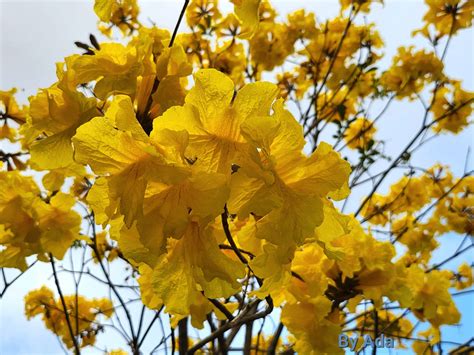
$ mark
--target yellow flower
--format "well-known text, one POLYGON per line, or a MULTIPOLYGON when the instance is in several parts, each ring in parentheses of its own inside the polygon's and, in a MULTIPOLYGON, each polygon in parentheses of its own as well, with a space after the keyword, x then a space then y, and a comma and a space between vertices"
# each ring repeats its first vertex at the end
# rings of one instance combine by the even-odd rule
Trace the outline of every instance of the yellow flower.
POLYGON ((234 5, 234 11, 236 15, 242 23, 242 30, 239 36, 242 38, 249 39, 253 36, 258 29, 259 23, 259 7, 262 0, 230 0, 234 5))
POLYGON ((347 85, 351 90, 346 92, 346 102, 350 98, 365 97, 372 93, 374 90, 376 82, 376 74, 374 70, 365 72, 355 64, 350 64, 346 66, 338 66, 336 70, 332 74, 327 81, 327 87, 333 91, 339 91, 341 83, 345 83, 344 90, 347 85))
POLYGON ((209 63, 210 67, 214 68, 230 77, 234 83, 236 87, 242 87, 244 84, 244 78, 246 63, 246 56, 244 47, 242 43, 236 43, 229 41, 224 43, 216 49, 216 54, 209 63))
MULTIPOLYGON (((147 132, 151 131, 153 119, 162 114, 169 108, 178 105, 183 105, 186 94, 185 88, 188 82, 187 78, 192 72, 192 66, 187 57, 181 45, 175 45, 171 48, 165 48, 156 61, 156 78, 159 82, 158 87, 152 97, 152 104, 147 123, 142 120, 142 124, 147 132)), ((151 92, 146 91, 142 98, 142 107, 138 102, 137 117, 140 118, 145 112, 140 109, 146 107, 148 96, 151 92)), ((153 80, 148 81, 148 89, 151 90, 154 77, 150 76, 153 80)))
POLYGON ((74 240, 79 238, 81 220, 81 216, 71 208, 77 203, 73 196, 60 192, 52 197, 49 204, 37 201, 38 205, 37 216, 37 224, 42 232, 40 240, 43 250, 50 252, 56 257, 61 259, 74 240))
POLYGON ((287 27, 290 34, 289 37, 305 38, 309 39, 317 33, 316 22, 314 13, 306 13, 304 9, 300 9, 287 15, 288 21, 287 27))
POLYGON ((396 214, 407 212, 415 212, 428 203, 431 199, 431 195, 432 181, 428 179, 425 175, 418 177, 414 177, 404 176, 390 187, 390 193, 386 196, 389 211, 396 214))
POLYGON ((65 80, 61 80, 47 89, 42 89, 37 95, 29 98, 30 102, 30 115, 23 131, 35 137, 42 138, 34 141, 30 144, 31 160, 32 165, 37 169, 53 169, 71 167, 73 164, 73 149, 71 143, 71 139, 78 127, 99 113, 96 107, 96 99, 92 98, 86 98, 83 94, 69 88, 65 80), (52 150, 56 154, 51 154, 52 150))
POLYGON ((322 201, 329 193, 338 191, 343 188, 350 171, 349 165, 326 143, 322 143, 309 158, 301 153, 305 143, 301 127, 290 113, 283 108, 282 101, 278 101, 274 106, 274 116, 250 119, 242 124, 242 130, 246 140, 258 149, 258 154, 253 154, 250 161, 243 161, 238 172, 232 176, 231 188, 236 192, 230 196, 229 207, 230 212, 235 211, 241 219, 251 213, 263 217, 257 221, 258 237, 280 245, 301 244, 305 238, 312 234, 315 227, 322 223, 322 201))
POLYGON ((94 10, 99 19, 104 23, 99 23, 99 28, 104 35, 110 36, 111 28, 114 26, 118 27, 123 34, 129 33, 130 34, 136 29, 140 27, 140 24, 138 20, 139 9, 136 0, 95 0, 94 10), (110 25, 107 28, 106 25, 110 25))
POLYGON ((3 248, 0 252, 0 266, 17 268, 24 271, 27 266, 25 257, 36 254, 40 260, 49 260, 48 253, 52 253, 54 257, 61 259, 74 240, 79 238, 81 218, 72 208, 76 201, 73 197, 60 192, 54 196, 47 203, 40 198, 40 193, 38 188, 31 178, 20 175, 17 171, 7 172, 1 171, 0 176, 0 182, 3 188, 0 194, 0 244, 3 248))
POLYGON ((350 124, 348 128, 345 133, 344 138, 346 142, 347 146, 353 149, 359 148, 360 149, 364 149, 368 147, 376 130, 374 123, 364 118, 358 118, 350 124))
POLYGON ((415 94, 420 92, 426 84, 443 78, 443 63, 438 59, 434 53, 426 52, 424 49, 413 53, 414 47, 410 47, 400 47, 397 54, 393 59, 393 63, 389 70, 382 75, 381 79, 381 83, 387 90, 396 92, 397 98, 409 97, 411 99, 415 97, 415 94))
POLYGON ((343 354, 343 350, 338 347, 338 337, 342 328, 324 317, 330 312, 330 306, 329 301, 317 304, 302 302, 294 304, 288 304, 283 307, 281 317, 281 321, 296 338, 296 342, 294 348, 298 353, 312 355, 327 353, 332 354, 343 354), (314 336, 318 334, 324 334, 324 336, 314 336))
POLYGON ((38 197, 39 193, 39 189, 31 178, 22 176, 17 172, 2 172, 0 174, 0 182, 2 186, 0 194, 0 243, 2 246, 0 253, 0 265, 3 267, 13 267, 24 271, 27 267, 25 258, 41 250, 39 239, 40 232, 38 227, 35 222, 35 216, 34 211, 31 207, 38 197))
MULTIPOLYGON (((141 27, 138 31, 136 35, 130 40, 129 45, 137 48, 137 52, 149 52, 152 54, 152 58, 156 59, 158 57, 163 53, 164 49, 168 47, 171 36, 169 30, 156 27, 155 25, 151 27, 141 27)), ((150 62, 154 63, 153 61, 150 62)))
MULTIPOLYGON (((324 223, 316 229, 316 236, 318 240, 324 243, 324 250, 329 257, 335 260, 335 264, 325 273, 333 280, 326 294, 336 305, 359 294, 363 294, 367 299, 371 299, 377 304, 381 302, 383 294, 391 288, 395 273, 394 266, 391 261, 395 254, 395 250, 390 243, 377 241, 373 236, 365 233, 357 220, 350 216, 345 216, 334 210, 330 223, 324 223)), ((331 216, 327 212, 325 216, 331 216)))
POLYGON ((120 349, 114 349, 112 350, 108 352, 107 351, 107 355, 128 355, 129 353, 124 350, 120 349))
POLYGON ((281 74, 277 74, 277 79, 281 97, 285 99, 285 100, 294 92, 297 99, 300 100, 302 99, 307 91, 311 86, 311 81, 306 79, 305 75, 301 69, 302 68, 298 68, 296 73, 285 72, 281 74))
POLYGON ((415 223, 415 219, 412 215, 408 215, 398 220, 397 220, 392 223, 392 232, 398 241, 406 245, 409 249, 410 253, 415 254, 419 253, 426 254, 436 249, 439 245, 435 238, 438 234, 437 226, 430 223, 424 223, 417 221, 415 223))
POLYGON ((370 12, 370 7, 371 3, 376 2, 382 3, 383 5, 383 0, 340 0, 341 6, 343 10, 351 6, 357 11, 365 12, 366 13, 370 12))
POLYGON ((470 124, 470 120, 474 103, 474 93, 463 90, 459 81, 453 81, 438 89, 436 92, 431 110, 434 117, 434 121, 437 121, 433 128, 436 132, 448 131, 457 134, 470 124))
POLYGON ((454 231, 458 233, 465 233, 472 234, 474 230, 474 224, 472 206, 474 206, 474 176, 468 176, 459 181, 455 181, 456 186, 444 199, 437 204, 434 215, 446 229, 446 231, 454 231))
POLYGON ((468 288, 472 286, 473 284, 473 275, 471 266, 465 262, 460 265, 458 269, 458 273, 455 274, 455 285, 456 289, 460 290, 468 288))
MULTIPOLYGON (((95 239, 95 244, 91 239, 90 242, 91 244, 96 246, 100 259, 105 258, 110 262, 114 260, 118 255, 119 251, 117 247, 112 245, 110 241, 108 240, 106 231, 101 231, 96 234, 95 239)), ((95 253, 92 254, 94 263, 98 263, 99 259, 95 253)))
POLYGON ((163 303, 160 297, 156 293, 153 289, 152 282, 153 269, 145 263, 142 263, 139 268, 140 276, 138 279, 138 281, 140 288, 140 294, 142 301, 144 305, 151 309, 159 309, 163 303))
POLYGON ((231 165, 236 162, 237 154, 246 152, 248 146, 241 134, 241 125, 248 117, 267 115, 278 92, 277 87, 269 83, 261 82, 246 85, 235 94, 234 89, 234 83, 225 75, 213 69, 199 70, 194 76, 195 86, 189 92, 186 97, 184 106, 171 108, 161 117, 153 122, 155 132, 166 130, 186 132, 189 136, 189 145, 185 153, 187 157, 193 161, 193 165, 205 171, 222 173, 231 175, 231 165))
POLYGON ((426 5, 428 6, 428 10, 422 19, 428 24, 433 24, 440 35, 444 35, 455 34, 461 29, 470 27, 472 23, 474 4, 471 0, 425 0, 426 5))
POLYGON ((413 351, 418 355, 436 355, 435 349, 435 345, 440 341, 440 331, 431 327, 424 331, 418 332, 418 338, 425 339, 425 341, 419 340, 413 342, 412 347, 413 351))
POLYGON ((451 301, 448 305, 442 305, 437 308, 435 316, 429 320, 430 323, 434 328, 439 329, 443 325, 449 324, 451 325, 458 324, 461 319, 461 315, 457 308, 455 304, 451 301))
POLYGON ((190 312, 191 305, 197 302, 201 295, 200 290, 209 298, 228 297, 232 295, 241 288, 236 279, 244 277, 244 269, 241 263, 231 259, 221 252, 216 241, 212 235, 210 229, 202 226, 195 222, 190 222, 182 235, 178 236, 180 240, 170 239, 167 253, 160 258, 153 270, 152 279, 152 286, 155 293, 162 299, 168 313, 186 317, 190 312))
POLYGON ((12 143, 16 141, 17 134, 17 130, 14 128, 8 126, 6 119, 0 129, 0 140, 4 139, 8 139, 12 143))
POLYGON ((216 29, 216 33, 219 38, 223 38, 228 37, 234 38, 240 34, 241 30, 241 24, 237 16, 233 13, 229 13, 217 24, 216 29))
POLYGON ((435 325, 446 324, 456 324, 459 320, 459 314, 454 305, 449 291, 450 283, 450 273, 436 270, 426 273, 417 266, 413 265, 408 268, 407 282, 413 293, 414 297, 411 309, 416 310, 415 315, 422 320, 426 319, 435 322, 435 325), (443 307, 449 307, 445 309, 451 311, 445 312, 443 307), (451 314, 455 312, 457 316, 452 317, 451 314))
MULTIPOLYGON (((79 343, 80 348, 95 344, 96 336, 100 330, 100 323, 98 323, 98 317, 102 315, 107 318, 111 317, 114 311, 112 302, 108 299, 103 298, 99 299, 87 299, 83 296, 69 295, 65 295, 64 299, 66 306, 66 311, 69 315, 69 320, 72 324, 77 325, 77 330, 80 338, 79 343)), ((42 314, 42 319, 48 329, 60 337, 62 341, 69 349, 73 349, 74 345, 68 327, 63 305, 60 299, 55 299, 52 291, 45 286, 39 289, 31 291, 25 296, 25 314, 29 320, 38 315, 42 314)))
POLYGON ((389 202, 386 197, 374 192, 369 201, 365 205, 361 212, 362 215, 370 220, 371 224, 384 226, 390 220, 389 211, 389 202))
POLYGON ((364 48, 370 48, 370 55, 367 64, 379 57, 373 50, 382 47, 383 43, 378 32, 374 28, 374 24, 364 25, 352 25, 347 28, 348 18, 336 17, 320 26, 319 30, 310 39, 309 43, 301 53, 308 57, 310 66, 315 66, 315 76, 318 81, 321 80, 327 76, 327 72, 331 67, 331 73, 336 78, 340 77, 340 71, 346 71, 345 66, 350 59, 356 60, 356 55, 364 48), (340 44, 344 34, 344 41, 340 44))
POLYGON ((125 218, 125 223, 130 227, 134 220, 143 213, 143 202, 146 187, 149 181, 174 182, 179 181, 189 175, 187 168, 173 152, 166 149, 161 145, 147 136, 138 122, 129 96, 117 95, 106 113, 106 117, 97 117, 80 127, 73 139, 75 151, 75 160, 80 163, 90 165, 94 172, 107 181, 110 196, 107 200, 111 203, 120 202, 120 212, 125 218))
POLYGON ((97 97, 104 100, 111 95, 123 94, 134 95, 136 88, 137 75, 141 72, 140 58, 138 58, 136 47, 126 47, 118 43, 102 43, 99 50, 95 50, 94 55, 86 55, 75 57, 71 64, 71 68, 74 72, 74 78, 76 83, 87 83, 95 80, 94 92, 97 97))
POLYGON ((10 119, 21 125, 21 124, 25 123, 26 119, 26 108, 24 105, 21 109, 18 105, 14 96, 17 91, 16 87, 8 91, 0 91, 0 117, 4 119, 10 119))
POLYGON ((192 28, 197 26, 198 29, 206 31, 210 26, 215 24, 222 16, 218 7, 218 0, 192 0, 188 6, 186 12, 186 16, 187 24, 192 28))
POLYGON ((155 259, 166 251, 167 237, 179 238, 188 226, 190 220, 198 221, 205 225, 221 214, 228 195, 227 178, 220 174, 192 171, 192 175, 180 182, 172 184, 149 182, 143 203, 143 216, 137 216, 136 224, 132 229, 122 228, 119 243, 123 252, 136 262, 144 262, 151 266, 155 264, 155 259), (122 246, 126 239, 136 240, 134 244, 122 246), (137 248, 140 242, 142 247, 137 248), (147 257, 144 253, 150 253, 147 257))
POLYGON ((345 85, 342 89, 335 91, 330 90, 320 94, 317 99, 318 118, 325 120, 332 121, 336 120, 338 121, 342 121, 346 119, 351 115, 356 114, 356 100, 348 95, 348 87, 345 85))
POLYGON ((294 52, 294 42, 296 41, 296 37, 291 38, 287 27, 283 24, 271 22, 267 21, 260 24, 259 28, 250 41, 250 53, 254 68, 261 70, 272 71, 277 65, 282 65, 287 57, 294 52))
MULTIPOLYGON (((247 141, 257 148, 249 158, 241 160, 239 171, 231 176, 231 194, 228 204, 230 213, 236 213, 240 219, 246 218, 250 213, 260 217, 256 223, 256 237, 267 241, 279 247, 277 249, 267 244, 266 253, 254 259, 253 263, 263 266, 267 258, 278 258, 280 265, 286 265, 291 260, 294 247, 301 244, 314 233, 314 228, 323 222, 323 201, 328 194, 343 190, 350 171, 349 165, 326 143, 321 143, 314 153, 309 157, 302 154, 304 140, 301 127, 290 113, 284 109, 281 99, 274 106, 274 115, 270 117, 258 117, 249 119, 242 124, 242 131, 247 141)), ((269 276, 272 272, 276 274, 282 270, 280 268, 259 268, 269 276)))

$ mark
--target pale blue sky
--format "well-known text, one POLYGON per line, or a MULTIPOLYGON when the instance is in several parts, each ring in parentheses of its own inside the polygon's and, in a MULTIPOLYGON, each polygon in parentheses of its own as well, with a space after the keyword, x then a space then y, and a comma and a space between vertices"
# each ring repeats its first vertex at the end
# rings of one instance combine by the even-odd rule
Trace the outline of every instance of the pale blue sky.
MULTIPOLYGON (((46 1, 0 0, 0 90, 17 87, 23 90, 18 97, 24 101, 39 88, 48 86, 56 80, 54 63, 77 50, 73 41, 86 41, 90 32, 97 35, 95 15, 92 11, 93 1, 46 1)), ((23 315, 23 297, 29 290, 37 288, 46 283, 54 290, 52 279, 44 280, 51 274, 50 265, 38 265, 10 288, 0 305, 0 354, 45 354, 62 353, 53 334, 45 329, 39 317, 28 322, 23 315)), ((411 38, 412 30, 421 27, 421 19, 425 9, 423 2, 416 0, 387 0, 385 6, 374 4, 373 11, 368 17, 368 21, 374 21, 386 43, 385 56, 380 65, 387 68, 398 46, 413 44, 421 48, 427 45, 421 37, 411 38)), ((379 129, 378 137, 387 141, 387 154, 395 154, 409 139, 407 132, 412 132, 418 126, 422 110, 421 105, 416 103, 402 103, 396 102, 388 111, 379 129)), ((457 136, 447 135, 440 138, 434 146, 429 144, 414 156, 414 164, 427 167, 436 162, 450 163, 456 176, 463 173, 465 153, 473 141, 473 127, 457 136)), ((465 89, 474 90, 474 65, 473 29, 463 32, 454 38, 446 60, 446 71, 449 76, 463 80, 465 89)), ((180 11, 181 1, 139 1, 142 9, 142 20, 151 19, 161 27, 172 29, 180 11)), ((271 1, 281 14, 301 8, 314 11, 321 20, 337 15, 339 6, 337 1, 299 0, 275 1, 271 1)), ((474 328, 473 299, 470 295, 456 298, 457 304, 464 314, 461 327, 447 330, 447 340, 467 340, 474 328)), ((440 261, 455 249, 461 237, 457 235, 448 235, 442 238, 442 249, 435 256, 440 261)), ((95 283, 84 283, 81 289, 82 293, 89 297, 104 295, 106 290, 97 288, 95 283)), ((356 191, 350 202, 348 212, 355 206, 366 191, 356 191)), ((116 338, 112 335, 99 337, 99 345, 116 342, 116 338)), ((474 254, 470 253, 449 266, 455 267, 462 260, 474 261, 474 254)), ((67 293, 72 291, 72 284, 69 277, 62 277, 67 293)), ((121 270, 114 270, 114 276, 120 275, 121 270)), ((123 344, 115 343, 114 348, 123 344)), ((473 159, 469 164, 473 169, 473 159)), ((223 5, 227 2, 220 0, 223 5)))

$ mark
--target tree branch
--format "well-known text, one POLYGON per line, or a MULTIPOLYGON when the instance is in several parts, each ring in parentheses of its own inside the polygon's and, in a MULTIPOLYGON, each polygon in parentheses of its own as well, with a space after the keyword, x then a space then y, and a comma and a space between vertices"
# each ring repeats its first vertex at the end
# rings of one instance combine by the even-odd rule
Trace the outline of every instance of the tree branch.
MULTIPOLYGON (((76 338, 74 335, 69 315, 68 311, 62 291, 59 282, 57 275, 54 259, 53 255, 50 252, 49 256, 53 271, 53 274, 57 290, 59 294, 62 306, 64 310, 65 317, 69 332, 74 346, 74 350, 76 355, 80 354, 80 349, 76 338)), ((76 310, 76 314, 78 312, 77 308, 76 310)))

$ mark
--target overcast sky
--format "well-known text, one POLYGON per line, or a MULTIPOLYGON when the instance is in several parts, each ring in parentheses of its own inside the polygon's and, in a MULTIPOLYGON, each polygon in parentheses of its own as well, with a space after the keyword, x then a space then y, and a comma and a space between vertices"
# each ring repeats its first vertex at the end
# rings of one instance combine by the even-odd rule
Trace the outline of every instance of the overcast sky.
MULTIPOLYGON (((93 4, 92 0, 72 1, 46 1, 0 0, 0 91, 16 87, 22 91, 18 97, 24 102, 40 88, 49 86, 56 80, 54 63, 60 61, 66 56, 78 51, 73 41, 86 41, 90 32, 101 38, 96 29, 96 17, 92 10, 93 4)), ((41 287, 50 272, 49 265, 37 265, 8 291, 0 306, 0 354, 43 354, 62 353, 53 334, 45 329, 40 318, 27 322, 23 315, 23 297, 29 290, 41 287)), ((420 48, 425 47, 426 43, 421 37, 411 38, 411 31, 421 27, 421 19, 425 9, 422 1, 408 0, 387 0, 385 6, 373 5, 374 10, 367 18, 375 23, 387 45, 381 65, 387 67, 398 46, 413 44, 420 48)), ((456 176, 463 173, 466 150, 473 142, 473 127, 457 136, 446 135, 437 140, 438 144, 421 149, 414 158, 414 164, 427 167, 438 161, 450 164, 456 176)), ((397 103, 389 109, 377 136, 387 142, 387 153, 394 153, 410 138, 407 133, 417 128, 423 108, 418 103, 397 103)), ((450 48, 446 62, 446 71, 450 77, 463 80, 463 87, 474 91, 474 63, 473 32, 471 28, 455 37, 450 48)), ((141 20, 146 24, 148 17, 160 27, 173 29, 181 7, 181 1, 161 0, 157 1, 139 1, 142 11, 141 20)), ((302 0, 274 1, 273 4, 281 14, 300 8, 314 11, 319 19, 323 20, 337 15, 339 7, 337 1, 302 0)), ((465 340, 471 336, 470 330, 474 329, 473 299, 468 295, 455 299, 464 314, 462 327, 448 329, 448 339, 465 340)), ((448 235, 442 238, 443 248, 436 257, 440 259, 453 252, 460 240, 458 235, 448 235)), ((82 291, 88 297, 102 295, 104 291, 85 285, 82 291)), ((472 261, 474 257, 472 253, 449 266, 455 267, 462 260, 472 261)), ((107 339, 100 338, 99 344, 105 344, 107 339)), ((229 7, 225 0, 221 0, 222 5, 229 7)), ((353 203, 357 203, 360 196, 356 196, 353 203)), ((47 283, 54 289, 50 279, 47 283)), ((472 158, 469 165, 473 168, 472 158)))

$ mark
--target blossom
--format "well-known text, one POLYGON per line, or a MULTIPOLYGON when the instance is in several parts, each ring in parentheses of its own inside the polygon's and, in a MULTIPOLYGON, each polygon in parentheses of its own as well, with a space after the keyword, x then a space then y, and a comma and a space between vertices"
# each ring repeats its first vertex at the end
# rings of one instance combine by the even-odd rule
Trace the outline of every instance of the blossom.
POLYGON ((357 148, 364 149, 368 147, 376 130, 372 122, 364 118, 359 118, 352 122, 349 126, 345 133, 345 140, 347 145, 352 148, 357 148))
POLYGON ((443 63, 437 58, 435 54, 421 50, 414 53, 414 47, 400 47, 397 54, 393 59, 393 63, 389 70, 382 75, 381 83, 387 90, 395 92, 398 98, 408 97, 413 98, 414 94, 419 93, 426 84, 443 78, 443 63))
POLYGON ((115 26, 125 35, 127 33, 132 33, 140 24, 138 20, 139 9, 136 0, 95 0, 94 6, 94 10, 101 22, 99 28, 103 34, 110 36, 112 27, 115 26))
POLYGON ((68 326, 68 320, 66 319, 65 312, 69 313, 69 322, 73 322, 76 326, 75 328, 79 336, 80 342, 79 346, 83 347, 94 344, 96 340, 96 336, 100 330, 97 324, 97 319, 101 316, 108 318, 112 316, 114 309, 111 301, 105 298, 97 299, 88 299, 82 296, 70 295, 63 296, 67 310, 64 310, 62 303, 59 299, 55 299, 53 292, 44 285, 39 289, 31 291, 25 296, 25 314, 29 320, 38 315, 42 315, 42 319, 48 329, 60 337, 63 343, 71 350, 74 346, 68 326))
POLYGON ((428 10, 422 19, 426 22, 426 26, 433 25, 439 33, 441 35, 452 35, 456 33, 461 29, 471 27, 474 7, 472 1, 466 0, 425 0, 428 10))
POLYGON ((436 91, 431 109, 436 123, 433 128, 436 132, 448 131, 454 133, 458 133, 459 132, 469 125, 469 121, 474 103, 474 93, 463 90, 459 81, 454 81, 444 85, 436 91))

